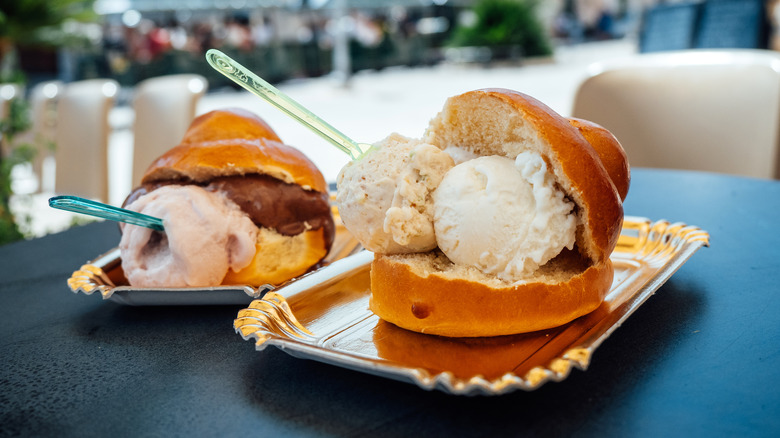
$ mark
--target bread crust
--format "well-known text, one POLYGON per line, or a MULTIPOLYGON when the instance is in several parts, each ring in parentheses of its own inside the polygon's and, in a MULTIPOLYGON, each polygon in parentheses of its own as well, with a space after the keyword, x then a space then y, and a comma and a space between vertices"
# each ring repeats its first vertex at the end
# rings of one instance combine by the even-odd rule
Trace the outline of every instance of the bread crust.
POLYGON ((240 108, 225 108, 206 113, 195 118, 188 128, 182 140, 181 144, 199 143, 226 139, 224 134, 228 131, 231 139, 244 139, 251 140, 261 138, 279 142, 283 142, 276 133, 262 118, 247 110, 240 108))
POLYGON ((316 166, 299 150, 281 143, 278 137, 259 117, 245 111, 236 109, 212 111, 195 119, 185 135, 182 143, 166 152, 151 164, 142 178, 142 184, 168 180, 185 180, 199 183, 206 182, 220 176, 241 176, 249 174, 265 174, 292 184, 297 184, 308 190, 315 190, 326 194, 328 187, 324 177, 316 166))
POLYGON ((255 256, 248 266, 237 272, 229 271, 221 284, 248 284, 257 286, 266 284, 277 285, 303 274, 319 263, 327 254, 330 248, 324 235, 326 230, 320 229, 306 231, 297 236, 279 236, 280 241, 271 243, 260 241, 256 244, 255 256), (283 251, 285 247, 296 246, 294 241, 300 239, 295 252, 283 251))
POLYGON ((568 118, 570 124, 578 129, 580 132, 596 151, 610 178, 615 186, 622 201, 626 198, 630 184, 630 170, 627 155, 622 146, 613 134, 605 128, 600 125, 586 120, 575 118, 568 118))
POLYGON ((567 323, 594 310, 599 306, 610 289, 614 274, 613 263, 609 260, 591 266, 562 283, 546 283, 534 280, 502 287, 493 287, 482 283, 459 278, 446 278, 436 271, 421 276, 404 257, 375 254, 371 269, 371 288, 370 309, 382 319, 403 328, 422 333, 453 337, 497 336, 542 330, 567 323))

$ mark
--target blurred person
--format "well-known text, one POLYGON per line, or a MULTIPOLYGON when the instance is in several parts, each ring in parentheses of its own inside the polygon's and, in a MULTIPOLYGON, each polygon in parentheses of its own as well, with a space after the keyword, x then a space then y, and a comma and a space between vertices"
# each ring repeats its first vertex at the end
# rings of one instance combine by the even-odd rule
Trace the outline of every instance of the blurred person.
POLYGON ((131 61, 146 64, 152 60, 152 51, 150 45, 150 40, 148 36, 154 25, 149 19, 142 19, 137 26, 130 27, 126 27, 126 38, 129 56, 131 61))
POLYGON ((581 23, 583 30, 583 36, 588 39, 602 39, 611 38, 613 33, 613 21, 618 9, 618 5, 617 0, 575 0, 577 20, 581 23))
POLYGON ((247 16, 242 14, 237 14, 226 18, 224 42, 226 46, 243 51, 248 51, 252 49, 252 44, 251 31, 249 25, 249 20, 247 16))
POLYGON ((274 38, 274 29, 270 19, 265 14, 258 19, 254 23, 251 27, 251 32, 250 30, 252 44, 257 47, 264 47, 270 45, 274 38))
POLYGON ((175 50, 187 50, 189 47, 189 38, 188 33, 184 26, 176 19, 171 19, 167 26, 171 48, 175 50))
POLYGON ((154 24, 152 28, 148 33, 148 41, 149 49, 152 59, 156 58, 168 51, 172 48, 170 34, 166 28, 154 24))
POLYGON ((217 47, 217 44, 212 25, 207 22, 198 22, 193 27, 191 39, 191 45, 196 52, 205 53, 208 49, 217 47))

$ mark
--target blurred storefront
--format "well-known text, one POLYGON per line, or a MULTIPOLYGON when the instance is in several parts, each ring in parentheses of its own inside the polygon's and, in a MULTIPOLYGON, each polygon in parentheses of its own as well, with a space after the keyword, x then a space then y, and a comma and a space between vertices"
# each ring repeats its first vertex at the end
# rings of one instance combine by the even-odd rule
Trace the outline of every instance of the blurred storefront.
MULTIPOLYGON (((51 79, 67 81, 99 77, 116 79, 122 86, 131 86, 145 79, 166 74, 197 73, 207 77, 213 89, 233 85, 207 65, 203 55, 208 48, 218 48, 272 82, 295 78, 322 76, 335 71, 345 75, 365 69, 380 70, 387 67, 433 65, 445 59, 445 49, 458 25, 475 19, 472 7, 490 0, 187 0, 95 0, 93 4, 100 20, 89 24, 71 24, 68 31, 81 37, 82 44, 58 49, 25 48, 20 55, 31 83, 51 79)), ((534 3, 534 12, 552 46, 626 37, 640 39, 644 13, 655 6, 708 2, 698 1, 625 0, 563 0, 529 1, 520 3, 534 3)), ((777 20, 778 1, 767 1, 767 18, 777 20)), ((496 4, 513 2, 509 0, 492 0, 496 4)))
POLYGON ((428 1, 412 0, 398 1, 306 0, 196 0, 185 2, 166 0, 96 0, 94 9, 101 15, 100 40, 90 49, 70 50, 64 58, 60 57, 60 78, 67 81, 92 77, 111 77, 128 86, 150 77, 183 72, 203 74, 215 88, 230 84, 206 64, 203 55, 208 48, 218 48, 272 82, 291 78, 319 76, 334 71, 334 52, 342 42, 349 54, 349 71, 383 68, 396 65, 424 65, 438 62, 437 48, 445 41, 459 10, 469 5, 469 1, 428 1))

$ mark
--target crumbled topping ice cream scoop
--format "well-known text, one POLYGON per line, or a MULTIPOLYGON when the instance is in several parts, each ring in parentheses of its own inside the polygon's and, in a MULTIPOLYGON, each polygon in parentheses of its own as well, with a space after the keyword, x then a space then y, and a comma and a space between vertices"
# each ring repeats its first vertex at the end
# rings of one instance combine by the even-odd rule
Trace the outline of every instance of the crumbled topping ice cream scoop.
POLYGON ((347 164, 339 174, 336 200, 342 220, 353 235, 370 251, 384 253, 402 253, 428 251, 436 247, 433 222, 432 192, 439 184, 444 175, 454 164, 452 158, 438 147, 396 134, 391 135, 377 144, 364 156, 347 164))

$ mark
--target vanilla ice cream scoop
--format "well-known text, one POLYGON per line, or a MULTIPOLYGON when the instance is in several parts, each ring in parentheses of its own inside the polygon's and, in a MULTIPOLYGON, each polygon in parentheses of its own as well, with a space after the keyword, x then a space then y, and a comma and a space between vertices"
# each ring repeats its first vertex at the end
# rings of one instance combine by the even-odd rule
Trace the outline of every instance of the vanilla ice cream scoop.
POLYGON ((211 286, 220 284, 229 270, 237 271, 249 265, 255 254, 258 228, 240 208, 221 193, 209 191, 195 185, 170 185, 161 187, 139 198, 126 207, 131 210, 161 218, 165 229, 164 233, 133 225, 124 225, 120 246, 123 271, 131 285, 137 287, 172 287, 211 286))
POLYGON ((376 144, 360 159, 349 162, 339 173, 336 201, 343 224, 363 246, 370 251, 388 254, 427 251, 436 248, 436 239, 434 234, 432 194, 446 173, 454 164, 452 158, 438 147, 397 134, 393 134, 376 144))
POLYGON ((573 212, 574 205, 555 185, 554 179, 541 156, 534 152, 522 152, 514 159, 498 156, 485 156, 466 161, 454 167, 447 173, 434 193, 434 228, 439 247, 453 263, 473 266, 487 274, 493 274, 504 281, 517 281, 530 276, 539 267, 559 254, 563 248, 573 249, 577 224, 573 212))

